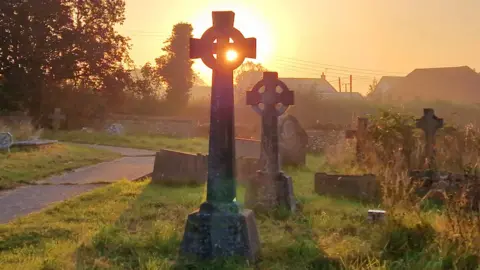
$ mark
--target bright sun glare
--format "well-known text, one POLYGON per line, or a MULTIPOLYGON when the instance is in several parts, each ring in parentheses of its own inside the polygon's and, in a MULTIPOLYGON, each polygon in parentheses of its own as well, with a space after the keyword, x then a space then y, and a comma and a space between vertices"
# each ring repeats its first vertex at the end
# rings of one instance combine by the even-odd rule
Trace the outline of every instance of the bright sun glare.
POLYGON ((237 59, 238 55, 236 51, 232 50, 228 50, 230 51, 227 51, 226 56, 227 60, 231 62, 237 59))

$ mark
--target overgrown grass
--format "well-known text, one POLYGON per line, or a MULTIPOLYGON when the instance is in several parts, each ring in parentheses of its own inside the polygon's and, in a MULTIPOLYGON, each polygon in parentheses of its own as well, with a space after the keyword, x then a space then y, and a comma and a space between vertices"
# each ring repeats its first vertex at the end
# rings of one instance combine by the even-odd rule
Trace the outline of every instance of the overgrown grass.
MULTIPOLYGON (((201 204, 204 187, 169 187, 153 185, 146 181, 141 183, 121 182, 79 197, 41 212, 0 227, 0 268, 9 269, 187 269, 187 266, 177 264, 178 247, 182 238, 187 215, 201 204)), ((257 214, 257 223, 261 239, 261 259, 254 265, 239 264, 227 261, 190 265, 189 269, 477 269, 477 253, 462 248, 448 237, 449 223, 443 212, 436 210, 425 212, 395 211, 389 214, 387 223, 371 224, 366 221, 366 212, 371 206, 345 200, 341 200, 315 195, 313 188, 313 175, 317 170, 325 168, 325 158, 308 156, 308 168, 286 171, 293 177, 296 196, 300 203, 299 211, 293 215, 288 215, 280 211, 266 215, 257 214)), ((239 187, 238 200, 242 203, 244 190, 239 187)))
POLYGON ((0 152, 0 190, 5 189, 12 188, 21 184, 29 184, 48 176, 69 170, 110 160, 117 158, 119 155, 113 152, 85 147, 63 144, 58 144, 49 146, 27 150, 13 148, 11 153, 4 151, 0 152))
POLYGON ((110 135, 106 133, 96 132, 89 133, 80 131, 64 131, 52 132, 46 131, 43 137, 45 138, 68 142, 105 145, 127 147, 152 150, 169 149, 188 152, 204 153, 208 152, 208 139, 200 138, 193 138, 185 139, 170 137, 150 135, 123 135, 119 136, 115 135, 110 135))

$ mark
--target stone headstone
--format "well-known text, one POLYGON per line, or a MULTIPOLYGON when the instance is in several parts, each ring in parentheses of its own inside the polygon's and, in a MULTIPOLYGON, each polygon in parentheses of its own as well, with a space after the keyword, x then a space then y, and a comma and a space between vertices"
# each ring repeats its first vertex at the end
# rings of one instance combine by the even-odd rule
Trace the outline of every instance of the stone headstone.
POLYGON ((13 142, 13 136, 8 132, 0 132, 0 150, 3 150, 10 151, 10 147, 12 146, 13 142))
POLYGON ((263 171, 258 173, 257 178, 247 186, 245 201, 245 205, 250 208, 257 210, 270 210, 278 207, 283 206, 291 211, 295 211, 296 203, 293 194, 293 188, 292 179, 281 172, 279 160, 278 117, 284 113, 288 107, 294 103, 294 95, 283 82, 278 79, 278 73, 274 72, 264 72, 263 79, 256 84, 251 91, 247 92, 247 105, 251 105, 254 110, 262 116, 262 121, 261 162, 264 166, 263 171), (265 91, 260 92, 261 87, 265 87, 265 91), (264 109, 260 108, 259 104, 264 104, 264 109), (282 92, 276 91, 279 86, 282 92), (278 108, 276 104, 281 104, 282 107, 278 108))
POLYGON ((153 172, 152 175, 152 182, 159 184, 181 185, 190 184, 204 184, 207 179, 208 155, 186 153, 182 152, 167 150, 163 149, 156 154, 153 172))
POLYGON ((370 223, 371 222, 385 221, 386 211, 384 210, 368 210, 368 214, 367 219, 370 223))
POLYGON ((54 111, 55 112, 48 117, 52 120, 52 126, 54 130, 59 130, 61 123, 62 120, 63 122, 66 118, 64 114, 62 114, 61 109, 62 108, 55 108, 54 111))
POLYGON ((246 58, 256 58, 256 39, 252 38, 246 39, 241 32, 234 27, 235 14, 230 11, 212 12, 213 26, 206 30, 200 39, 191 38, 189 51, 191 60, 201 58, 204 64, 212 69, 212 83, 210 120, 207 191, 206 201, 200 205, 200 209, 192 213, 188 216, 180 251, 181 256, 193 257, 204 259, 214 259, 233 256, 245 258, 251 262, 255 261, 258 255, 260 243, 254 215, 251 210, 240 210, 235 200, 236 196, 235 164, 234 103, 233 71, 241 65, 246 58), (232 61, 227 58, 227 53, 234 49, 237 53, 237 58, 232 61))
POLYGON ((365 149, 368 131, 368 118, 360 117, 357 120, 357 129, 355 130, 347 130, 345 135, 347 139, 351 139, 355 138, 356 140, 356 154, 357 162, 360 163, 364 160, 365 156, 366 149, 365 149))
POLYGON ((111 135, 123 135, 125 131, 123 125, 122 125, 118 123, 112 123, 107 129, 107 133, 109 133, 111 135))
POLYGON ((309 138, 307 133, 302 127, 297 119, 292 115, 288 115, 279 118, 278 129, 279 127, 279 140, 280 162, 282 166, 304 166, 306 163, 306 157, 308 149, 308 144, 309 138))
POLYGON ((434 169, 436 165, 435 162, 435 141, 436 133, 438 129, 443 128, 444 122, 442 118, 438 118, 435 114, 434 110, 430 108, 424 108, 424 114, 421 118, 416 120, 416 127, 422 129, 425 135, 425 162, 428 169, 434 169))
POLYGON ((381 199, 381 187, 376 179, 375 175, 335 175, 323 173, 316 173, 314 181, 315 192, 320 195, 325 195, 335 197, 357 200, 368 202, 379 202, 381 199))

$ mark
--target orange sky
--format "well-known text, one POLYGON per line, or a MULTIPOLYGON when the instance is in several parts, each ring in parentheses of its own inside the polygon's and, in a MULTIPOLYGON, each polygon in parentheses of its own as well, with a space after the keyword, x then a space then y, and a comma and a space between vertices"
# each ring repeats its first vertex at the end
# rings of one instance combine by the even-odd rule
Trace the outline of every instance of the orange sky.
MULTIPOLYGON (((383 75, 404 75, 416 68, 467 65, 480 71, 480 0, 474 0, 400 0, 257 0, 202 0, 127 0, 126 23, 118 28, 120 32, 131 37, 133 46, 131 56, 138 66, 161 55, 162 42, 170 35, 173 24, 183 21, 193 23, 195 37, 199 37, 211 24, 211 10, 233 10, 236 14, 236 26, 247 37, 257 37, 258 58, 269 70, 279 72, 279 77, 319 77, 323 71, 335 87, 338 87, 338 77, 342 77, 346 83, 349 74, 353 75, 353 90, 365 93, 373 77, 379 78, 383 75)), ((209 83, 211 74, 202 62, 198 62, 194 66, 209 83)))

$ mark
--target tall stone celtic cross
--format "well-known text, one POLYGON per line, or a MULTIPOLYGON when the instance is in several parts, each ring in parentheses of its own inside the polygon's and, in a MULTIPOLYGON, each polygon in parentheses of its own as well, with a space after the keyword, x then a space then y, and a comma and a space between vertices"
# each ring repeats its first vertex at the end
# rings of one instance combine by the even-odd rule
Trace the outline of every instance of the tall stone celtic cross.
POLYGON ((345 135, 347 139, 351 139, 356 138, 356 150, 357 162, 361 162, 363 160, 365 153, 365 146, 368 128, 368 118, 362 117, 358 117, 357 120, 357 129, 355 130, 347 130, 345 135))
POLYGON ((61 121, 65 120, 66 119, 65 115, 61 113, 61 108, 55 108, 54 113, 49 116, 49 117, 52 121, 52 126, 54 130, 58 130, 60 127, 61 121))
POLYGON ((416 127, 422 129, 425 135, 425 152, 426 164, 429 169, 434 169, 435 165, 435 136, 438 129, 443 128, 444 122, 442 118, 438 118, 435 114, 433 108, 424 108, 424 114, 421 118, 416 120, 416 127))
POLYGON ((234 102, 233 71, 242 64, 245 58, 256 58, 256 38, 245 38, 241 32, 234 27, 235 12, 227 11, 212 12, 213 26, 204 32, 200 39, 190 39, 190 58, 194 59, 201 58, 204 64, 213 70, 212 83, 209 146, 207 191, 207 202, 201 206, 211 209, 211 206, 226 204, 234 205, 233 201, 236 197, 235 166, 234 113, 234 102), (229 61, 226 56, 229 51, 234 51, 238 54, 236 59, 229 61))
POLYGON ((260 115, 262 116, 262 138, 261 142, 262 146, 262 156, 265 158, 266 164, 265 170, 271 175, 276 175, 280 171, 279 158, 278 122, 278 117, 284 113, 290 105, 294 105, 294 95, 283 82, 278 79, 278 72, 263 72, 263 79, 256 84, 251 91, 247 92, 246 101, 247 105, 251 105, 254 110, 260 115), (263 104, 263 111, 258 105, 263 104), (277 87, 278 87, 283 91, 277 92, 277 87), (262 87, 264 87, 264 92, 260 91, 262 87), (279 108, 277 108, 277 104, 281 104, 279 108))

